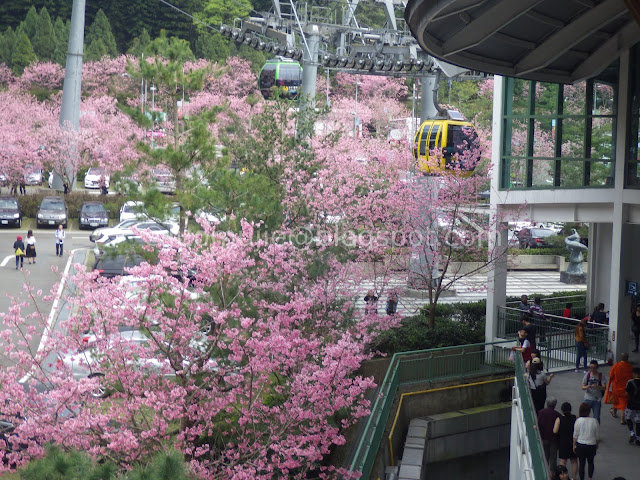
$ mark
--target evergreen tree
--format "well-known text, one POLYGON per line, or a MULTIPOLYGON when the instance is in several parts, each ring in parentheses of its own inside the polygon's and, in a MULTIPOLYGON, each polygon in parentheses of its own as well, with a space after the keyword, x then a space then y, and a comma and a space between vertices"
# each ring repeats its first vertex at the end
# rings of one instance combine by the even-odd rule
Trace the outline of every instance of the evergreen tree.
POLYGON ((129 54, 139 57, 145 50, 151 41, 148 31, 144 27, 139 37, 135 37, 131 43, 131 45, 127 52, 129 54))
POLYGON ((40 12, 34 37, 32 41, 32 45, 35 53, 39 60, 43 62, 52 61, 57 44, 57 40, 49 13, 45 7, 43 7, 40 12))
POLYGON ((107 55, 113 57, 117 56, 119 52, 117 46, 114 35, 113 35, 109 21, 103 11, 100 9, 97 13, 95 19, 89 28, 84 42, 91 48, 92 43, 99 39, 101 40, 106 50, 107 55))
POLYGON ((12 64, 12 56, 13 48, 15 43, 16 37, 15 33, 11 27, 8 27, 4 34, 0 40, 0 61, 6 65, 11 68, 12 64))
POLYGON ((10 26, 15 30, 24 19, 33 2, 30 0, 12 0, 10 1, 6 1, 0 2, 0 25, 4 26, 10 26))
POLYGON ((54 31, 56 38, 56 47, 52 57, 52 61, 62 66, 66 66, 66 56, 68 47, 68 43, 70 26, 70 21, 65 22, 59 17, 57 17, 54 26, 54 31))
POLYGON ((20 25, 19 29, 25 32, 27 36, 31 42, 34 37, 36 32, 38 20, 38 15, 36 10, 33 5, 28 11, 24 21, 20 25))
POLYGON ((12 70, 17 75, 21 75, 26 67, 37 60, 37 58, 34 52, 30 41, 26 33, 20 30, 17 35, 12 54, 12 70))
POLYGON ((89 45, 85 47, 84 56, 85 61, 97 61, 108 55, 107 48, 101 38, 95 38, 89 45))
POLYGON ((217 32, 203 32, 198 37, 195 47, 195 53, 198 58, 204 58, 214 62, 226 59, 230 55, 229 46, 229 42, 217 32))

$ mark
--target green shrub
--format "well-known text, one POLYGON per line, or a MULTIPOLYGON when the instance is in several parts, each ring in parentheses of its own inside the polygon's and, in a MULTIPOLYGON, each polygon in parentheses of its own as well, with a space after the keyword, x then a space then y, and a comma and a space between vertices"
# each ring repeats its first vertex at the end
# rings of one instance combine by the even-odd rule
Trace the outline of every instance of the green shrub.
POLYGON ((428 317, 421 315, 404 318, 400 326, 384 333, 379 337, 373 349, 389 355, 397 352, 428 349, 465 344, 480 343, 484 341, 484 324, 481 328, 470 329, 466 323, 445 318, 437 318, 435 328, 430 330, 428 317))
MULTIPOLYGON (((126 197, 119 195, 110 195, 106 196, 100 195, 90 194, 84 191, 75 191, 63 196, 68 208, 69 219, 77 218, 83 202, 88 201, 101 201, 109 212, 109 218, 117 219, 119 216, 119 211, 121 207, 126 200, 126 197)), ((19 208, 24 218, 36 218, 38 208, 44 196, 55 196, 56 192, 52 190, 48 191, 43 189, 37 193, 30 195, 22 195, 18 197, 19 208)))

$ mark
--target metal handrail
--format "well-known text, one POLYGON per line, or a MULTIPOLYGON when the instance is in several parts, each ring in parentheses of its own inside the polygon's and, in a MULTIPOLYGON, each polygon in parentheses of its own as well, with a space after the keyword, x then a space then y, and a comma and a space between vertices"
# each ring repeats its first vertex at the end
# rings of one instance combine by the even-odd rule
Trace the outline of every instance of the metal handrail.
POLYGON ((513 371, 513 364, 508 361, 509 349, 496 347, 506 347, 507 341, 489 342, 394 353, 373 405, 362 434, 348 467, 349 472, 362 472, 362 478, 369 478, 375 459, 398 388, 404 385, 455 378, 462 379, 478 375, 513 371), (490 361, 484 365, 485 369, 480 369, 483 365, 479 362, 474 363, 479 369, 470 368, 469 362, 462 361, 458 362, 452 361, 452 356, 464 360, 465 356, 481 356, 485 359, 488 353, 490 361), (456 355, 447 355, 447 353, 457 351, 456 355), (444 360, 443 365, 438 364, 438 360, 444 360), (403 369, 404 365, 411 368, 403 369))
POLYGON ((514 408, 520 409, 520 416, 523 420, 525 435, 520 439, 525 445, 522 453, 529 456, 527 464, 533 471, 533 478, 537 480, 548 479, 549 475, 546 459, 542 446, 542 442, 537 427, 537 422, 530 389, 527 384, 525 373, 525 366, 521 355, 517 355, 515 359, 515 388, 518 390, 517 401, 514 400, 514 408))

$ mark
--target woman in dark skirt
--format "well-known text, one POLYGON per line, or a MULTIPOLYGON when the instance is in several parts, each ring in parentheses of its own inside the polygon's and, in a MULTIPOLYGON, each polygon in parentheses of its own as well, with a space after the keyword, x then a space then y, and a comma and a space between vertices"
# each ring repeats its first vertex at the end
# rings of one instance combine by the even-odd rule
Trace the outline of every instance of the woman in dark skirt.
POLYGON ((28 230, 27 237, 25 242, 26 246, 26 250, 25 255, 29 264, 33 263, 34 265, 36 262, 36 241, 34 236, 32 230, 28 230))
POLYGON ((559 451, 558 449, 559 464, 566 467, 567 460, 571 460, 572 474, 572 478, 577 478, 578 470, 578 459, 573 449, 573 439, 574 425, 577 417, 570 412, 572 408, 570 402, 564 402, 561 406, 562 416, 556 419, 554 426, 553 431, 558 437, 559 451))

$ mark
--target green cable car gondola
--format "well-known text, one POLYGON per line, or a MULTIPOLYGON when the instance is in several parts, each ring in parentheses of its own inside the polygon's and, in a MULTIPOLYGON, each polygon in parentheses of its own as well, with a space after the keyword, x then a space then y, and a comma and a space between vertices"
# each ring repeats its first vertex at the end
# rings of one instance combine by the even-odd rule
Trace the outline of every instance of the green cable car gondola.
POLYGON ((273 97, 277 90, 280 98, 292 99, 296 99, 299 95, 302 82, 302 67, 298 62, 280 57, 277 57, 266 62, 261 71, 259 77, 259 87, 263 97, 267 100, 273 97))

